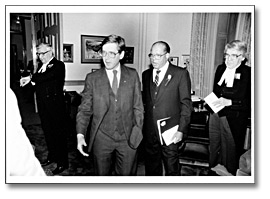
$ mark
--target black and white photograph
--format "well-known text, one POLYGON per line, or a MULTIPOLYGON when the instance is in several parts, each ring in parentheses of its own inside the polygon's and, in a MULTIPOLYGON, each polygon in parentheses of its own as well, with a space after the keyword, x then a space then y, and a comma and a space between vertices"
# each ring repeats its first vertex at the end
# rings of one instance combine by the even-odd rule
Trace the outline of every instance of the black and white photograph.
POLYGON ((127 5, 123 6, 97 5, 74 6, 64 5, 59 6, 47 5, 5 5, 5 88, 5 160, 5 184, 128 184, 132 186, 138 184, 174 184, 183 185, 214 184, 220 187, 226 184, 246 185, 255 185, 258 178, 258 158, 268 158, 259 156, 255 117, 258 112, 255 102, 255 54, 255 15, 256 5, 127 5))

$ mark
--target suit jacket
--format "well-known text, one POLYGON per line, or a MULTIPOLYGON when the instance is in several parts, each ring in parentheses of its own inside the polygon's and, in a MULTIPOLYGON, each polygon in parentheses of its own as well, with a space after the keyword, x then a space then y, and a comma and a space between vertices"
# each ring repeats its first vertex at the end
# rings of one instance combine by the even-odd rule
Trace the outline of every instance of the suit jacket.
MULTIPOLYGON (((82 95, 82 99, 80 107, 79 105, 76 121, 77 123, 76 128, 78 134, 83 134, 86 138, 87 129, 91 116, 92 118, 90 134, 88 142, 88 151, 91 151, 96 134, 104 117, 108 110, 110 105, 109 96, 110 83, 106 73, 105 68, 101 68, 101 69, 93 73, 87 74, 85 82, 85 86, 82 95)), ((139 77, 135 69, 129 68, 121 64, 121 75, 119 87, 117 92, 121 94, 121 102, 120 107, 122 116, 122 120, 126 137, 131 148, 137 148, 140 143, 142 139, 143 111, 144 113, 141 92, 141 86, 140 82, 139 77)))
POLYGON ((48 63, 46 71, 42 73, 38 73, 38 70, 41 68, 42 64, 38 67, 37 71, 32 77, 31 81, 35 83, 36 91, 37 98, 42 99, 54 98, 59 99, 57 98, 62 99, 63 97, 63 90, 65 78, 65 66, 63 62, 58 60, 54 58, 48 63))
POLYGON ((153 67, 143 72, 143 99, 145 107, 144 136, 148 142, 152 142, 153 137, 151 136, 151 132, 155 132, 158 138, 157 120, 160 119, 169 117, 176 118, 178 121, 179 126, 178 131, 183 132, 185 137, 188 130, 188 126, 190 122, 191 113, 193 109, 192 105, 191 96, 191 83, 188 71, 185 69, 170 64, 163 80, 159 86, 159 90, 154 100, 154 89, 152 86, 153 78, 153 67), (168 78, 169 75, 172 78, 168 78))
POLYGON ((224 83, 220 86, 219 87, 218 83, 226 69, 226 65, 224 64, 218 66, 215 74, 213 91, 217 96, 218 97, 222 97, 233 100, 232 101, 232 105, 224 108, 219 113, 220 116, 225 116, 223 115, 229 116, 238 115, 240 111, 241 112, 248 112, 250 111, 251 97, 251 68, 242 63, 236 70, 235 72, 235 76, 234 80, 233 87, 226 87, 225 83, 224 83))

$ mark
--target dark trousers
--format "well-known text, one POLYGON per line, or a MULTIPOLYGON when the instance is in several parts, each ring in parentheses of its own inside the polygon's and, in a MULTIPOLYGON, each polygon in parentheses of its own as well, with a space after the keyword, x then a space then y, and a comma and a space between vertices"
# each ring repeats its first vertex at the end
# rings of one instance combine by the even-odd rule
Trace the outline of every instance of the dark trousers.
POLYGON ((210 145, 209 149, 210 153, 210 157, 209 161, 210 167, 214 167, 218 164, 224 165, 231 174, 236 175, 236 172, 239 167, 239 159, 244 151, 244 142, 245 136, 246 122, 242 123, 240 119, 238 123, 235 117, 234 125, 230 125, 226 116, 220 117, 219 118, 218 114, 211 114, 209 122, 209 133, 210 145))
POLYGON ((137 165, 137 151, 129 147, 127 140, 124 133, 121 135, 116 132, 112 138, 101 131, 99 129, 94 141, 93 147, 94 163, 94 167, 96 175, 103 176, 107 176, 111 175, 112 167, 115 172, 115 175, 123 176, 127 176, 136 175, 137 165))
POLYGON ((40 116, 42 129, 43 129, 48 151, 48 155, 47 159, 55 162, 59 165, 68 166, 68 158, 67 139, 67 135, 68 131, 66 129, 65 124, 66 118, 64 106, 62 99, 51 98, 45 99, 41 99, 37 98, 38 111, 40 116))
POLYGON ((156 142, 151 144, 146 142, 145 145, 145 175, 148 176, 162 176, 163 174, 163 166, 164 164, 165 174, 167 176, 179 176, 180 174, 179 158, 178 151, 178 144, 170 144, 169 146, 163 145, 162 146, 156 138, 156 142))

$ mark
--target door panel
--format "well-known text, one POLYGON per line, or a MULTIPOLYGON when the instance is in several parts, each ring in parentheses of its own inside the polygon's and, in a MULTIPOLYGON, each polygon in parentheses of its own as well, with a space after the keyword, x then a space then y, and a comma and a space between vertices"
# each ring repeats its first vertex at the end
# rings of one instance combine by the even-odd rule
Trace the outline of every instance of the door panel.
POLYGON ((37 38, 36 39, 37 41, 37 45, 43 42, 51 44, 55 52, 55 57, 60 60, 60 25, 59 27, 60 20, 59 13, 37 13, 39 14, 35 14, 35 26, 37 38))

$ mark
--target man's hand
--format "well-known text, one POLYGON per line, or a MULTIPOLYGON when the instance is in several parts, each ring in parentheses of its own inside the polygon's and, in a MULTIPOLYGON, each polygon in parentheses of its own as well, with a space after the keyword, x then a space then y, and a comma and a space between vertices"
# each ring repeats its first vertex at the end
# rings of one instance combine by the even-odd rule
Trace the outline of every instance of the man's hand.
POLYGON ((229 99, 225 99, 227 98, 220 97, 219 99, 214 102, 213 103, 214 106, 218 108, 218 107, 223 106, 228 106, 232 105, 232 101, 229 99))
POLYGON ((20 86, 22 87, 29 83, 31 81, 31 77, 29 76, 25 77, 24 77, 20 79, 20 86))
POLYGON ((85 141, 84 136, 82 134, 78 134, 77 137, 77 148, 82 155, 85 156, 89 156, 89 154, 85 153, 83 150, 83 146, 87 146, 86 142, 85 141))
POLYGON ((176 132, 172 138, 173 141, 174 139, 174 144, 175 144, 181 141, 183 137, 183 133, 178 131, 176 131, 176 132))

